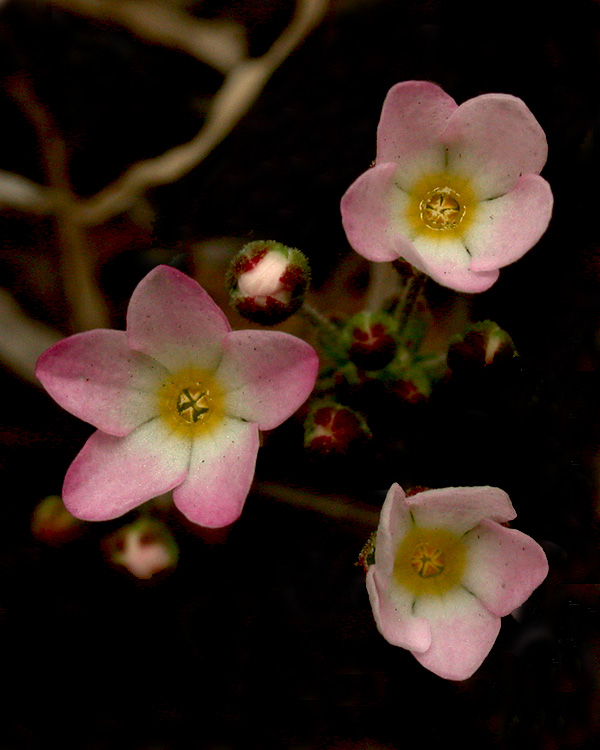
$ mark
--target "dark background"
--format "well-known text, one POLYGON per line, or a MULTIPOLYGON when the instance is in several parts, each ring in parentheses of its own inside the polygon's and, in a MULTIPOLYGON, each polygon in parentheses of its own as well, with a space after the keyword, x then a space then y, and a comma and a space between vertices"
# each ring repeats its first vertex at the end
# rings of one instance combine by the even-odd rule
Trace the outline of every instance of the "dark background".
MULTIPOLYGON (((600 72, 600 3, 580 0, 556 6, 534 1, 497 3, 358 1, 334 4, 324 21, 275 73, 251 112, 203 164, 178 183, 151 191, 152 227, 121 217, 91 232, 100 281, 116 325, 122 326, 126 301, 137 282, 156 262, 172 262, 190 270, 193 246, 215 237, 273 238, 302 249, 312 261, 315 293, 338 311, 330 290, 340 269, 352 256, 339 222, 339 197, 375 156, 375 130, 385 92, 396 82, 413 78, 435 80, 459 102, 485 92, 508 92, 524 99, 548 135, 550 156, 544 173, 555 193, 555 214, 546 236, 521 260, 504 270, 493 289, 469 300, 472 319, 494 319, 512 335, 520 355, 518 367, 457 374, 437 385, 429 402, 415 405, 368 401, 379 446, 359 464, 312 462, 301 451, 301 422, 291 421, 260 451, 257 491, 251 493, 242 517, 226 534, 204 534, 174 515, 169 520, 181 547, 180 565, 172 574, 142 583, 110 567, 100 554, 100 540, 123 521, 91 525, 76 542, 47 547, 30 535, 30 515, 41 497, 59 492, 63 475, 91 428, 60 410, 41 390, 5 370, 0 373, 2 452, 0 670, 6 696, 0 702, 0 749, 61 748, 83 750, 314 750, 380 750, 445 745, 510 748, 597 748, 600 724, 597 485, 600 408, 599 358, 598 151, 600 72), (288 504, 260 491, 260 481, 278 482, 324 499, 339 493, 375 511, 391 481, 435 487, 488 484, 508 490, 519 515, 514 524, 545 546, 551 573, 517 618, 506 617, 497 643, 479 671, 464 683, 449 683, 422 669, 408 652, 390 646, 376 633, 360 568, 354 565, 370 527, 288 504)), ((124 31, 26 1, 9 3, 0 14, 0 76, 5 80, 24 71, 52 113, 69 147, 71 177, 77 193, 90 196, 135 162, 192 137, 222 77, 182 54, 144 43, 124 31)), ((53 221, 8 210, 0 215, 0 280, 29 314, 67 334, 69 316, 58 275, 53 221)), ((254 56, 265 51, 290 18, 292 7, 286 0, 221 2, 195 4, 199 17, 232 17, 246 24, 254 56)), ((10 97, 0 93, 0 168, 45 181, 35 132, 10 97)), ((431 283, 427 293, 439 316, 452 308, 458 296, 431 283)), ((345 292, 356 297, 364 286, 365 266, 359 262, 345 292)), ((210 288, 220 281, 212 277, 198 279, 210 288)))

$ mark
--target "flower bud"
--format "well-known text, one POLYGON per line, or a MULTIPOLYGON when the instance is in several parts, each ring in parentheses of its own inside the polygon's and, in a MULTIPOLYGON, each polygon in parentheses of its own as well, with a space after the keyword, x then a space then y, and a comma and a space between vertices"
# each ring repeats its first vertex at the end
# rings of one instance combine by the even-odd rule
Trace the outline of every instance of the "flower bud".
POLYGON ((298 250, 274 241, 269 240, 249 242, 233 259, 227 275, 227 285, 232 305, 241 316, 263 325, 273 325, 286 319, 298 310, 302 303, 310 278, 310 271, 306 257, 298 250))
POLYGON ((352 317, 346 324, 344 333, 348 343, 348 358, 361 370, 380 370, 390 363, 396 354, 397 346, 396 341, 392 334, 394 327, 394 322, 389 316, 379 313, 364 311, 352 317))
POLYGON ((111 563, 125 568, 133 575, 139 579, 149 579, 154 575, 164 570, 175 567, 178 557, 178 547, 175 540, 167 528, 160 522, 150 518, 143 517, 119 529, 104 540, 103 545, 106 554, 111 563))
POLYGON ((71 515, 64 505, 61 497, 57 495, 51 495, 40 501, 34 510, 31 522, 32 535, 39 540, 51 544, 60 544, 76 538, 83 529, 83 522, 71 515))
POLYGON ((348 408, 332 402, 319 402, 311 411, 305 423, 305 435, 304 444, 306 449, 315 454, 319 454, 323 456, 346 454, 349 450, 361 444, 372 436, 363 417, 348 408))
POLYGON ((455 340, 451 345, 448 352, 448 365, 452 370, 477 369, 493 364, 505 363, 517 356, 514 344, 510 336, 493 321, 486 320, 478 323, 473 326, 461 337, 455 340))

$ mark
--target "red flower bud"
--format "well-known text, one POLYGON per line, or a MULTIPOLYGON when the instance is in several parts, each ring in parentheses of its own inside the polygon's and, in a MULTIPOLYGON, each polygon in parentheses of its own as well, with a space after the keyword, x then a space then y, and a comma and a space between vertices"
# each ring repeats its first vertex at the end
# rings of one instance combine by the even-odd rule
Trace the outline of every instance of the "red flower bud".
POLYGON ((268 240, 248 243, 234 258, 227 275, 227 282, 232 306, 245 318, 263 325, 273 325, 284 320, 297 311, 301 305, 310 279, 310 271, 306 257, 298 250, 274 241, 268 240))
POLYGON ((516 355, 514 344, 510 336, 494 322, 488 320, 476 324, 461 337, 451 344, 448 354, 448 366, 453 370, 479 368, 512 360, 516 355))
POLYGON ((341 455, 346 453, 353 447, 371 437, 371 433, 364 419, 359 414, 348 408, 332 402, 324 402, 314 407, 305 423, 305 437, 304 444, 306 449, 319 455, 341 455))
POLYGON ((397 350, 397 343, 392 334, 394 323, 389 317, 379 313, 373 313, 364 311, 354 316, 346 323, 345 334, 348 341, 348 355, 350 359, 360 370, 378 370, 383 368, 393 360, 397 350))

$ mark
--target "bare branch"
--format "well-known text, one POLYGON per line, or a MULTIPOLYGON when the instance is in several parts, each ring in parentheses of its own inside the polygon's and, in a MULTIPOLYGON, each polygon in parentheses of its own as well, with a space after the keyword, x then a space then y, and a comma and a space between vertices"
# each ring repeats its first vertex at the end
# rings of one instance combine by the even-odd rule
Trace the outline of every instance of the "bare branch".
POLYGON ((40 323, 32 320, 27 316, 8 292, 0 288, 0 318, 2 322, 0 329, 0 359, 8 365, 19 375, 26 380, 39 385, 35 375, 35 366, 38 358, 47 348, 57 342, 63 336, 40 323))
POLYGON ((6 81, 6 90, 16 102, 35 128, 45 171, 54 199, 54 212, 61 255, 62 274, 65 292, 72 312, 72 324, 75 331, 108 326, 108 314, 105 303, 95 282, 92 267, 92 259, 89 251, 85 229, 77 219, 78 202, 71 189, 68 168, 68 158, 66 145, 50 113, 38 98, 31 83, 25 74, 16 74, 6 81))
POLYGON ((16 174, 0 170, 0 206, 13 208, 30 213, 41 214, 48 214, 53 212, 54 204, 50 190, 31 181, 26 178, 16 174))
POLYGON ((226 74, 245 57, 247 50, 245 35, 242 28, 238 24, 219 20, 211 21, 197 19, 183 12, 179 8, 154 0, 46 0, 51 4, 85 16, 122 25, 136 35, 148 41, 180 50, 209 65, 220 72, 226 74))
POLYGON ((80 203, 79 218, 83 224, 98 224, 130 208, 145 190, 177 180, 193 169, 230 133, 257 98, 274 71, 321 19, 327 8, 328 0, 299 0, 295 15, 290 24, 265 55, 259 58, 242 62, 228 74, 223 85, 213 99, 205 124, 196 136, 187 143, 173 148, 157 157, 135 164, 119 179, 91 198, 80 203))
POLYGON ((379 519, 379 512, 359 503, 354 499, 339 495, 335 496, 312 493, 304 489, 297 489, 275 483, 261 482, 254 485, 253 491, 260 495, 284 502, 291 505, 316 512, 328 517, 372 530, 377 527, 379 519))

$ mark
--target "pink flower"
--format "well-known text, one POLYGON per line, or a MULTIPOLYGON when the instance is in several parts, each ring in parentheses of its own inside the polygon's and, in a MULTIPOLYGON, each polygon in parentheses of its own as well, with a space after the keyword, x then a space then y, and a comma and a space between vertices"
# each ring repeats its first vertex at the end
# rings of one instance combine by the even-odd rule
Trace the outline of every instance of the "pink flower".
POLYGON ((460 680, 468 678, 476 671, 492 648, 500 628, 500 618, 509 614, 524 602, 547 575, 548 565, 544 552, 538 544, 522 532, 499 525, 516 517, 508 495, 500 489, 491 487, 464 487, 422 491, 407 499, 399 485, 393 484, 383 506, 376 537, 375 560, 367 572, 367 587, 376 623, 382 635, 392 644, 408 649, 423 666, 445 679, 460 680))
POLYGON ((547 142, 542 129, 522 100, 508 94, 486 94, 466 101, 460 106, 436 84, 423 81, 407 81, 392 86, 385 99, 377 133, 377 152, 375 166, 360 176, 345 193, 341 205, 343 225, 350 243, 362 256, 374 261, 390 261, 401 257, 443 285, 463 292, 480 292, 489 288, 499 277, 498 269, 517 260, 537 242, 549 224, 553 201, 549 185, 539 174, 547 159, 547 142))
POLYGON ((172 489, 174 502, 190 520, 208 527, 226 526, 238 518, 251 485, 259 443, 259 430, 270 430, 283 422, 305 401, 315 384, 318 362, 314 349, 302 340, 281 332, 248 330, 232 331, 222 311, 195 281, 173 268, 160 266, 148 274, 134 290, 127 313, 127 331, 93 330, 68 337, 47 350, 38 361, 37 376, 53 398, 64 408, 98 428, 68 469, 63 486, 63 502, 73 515, 90 521, 116 518, 149 499, 172 489))

